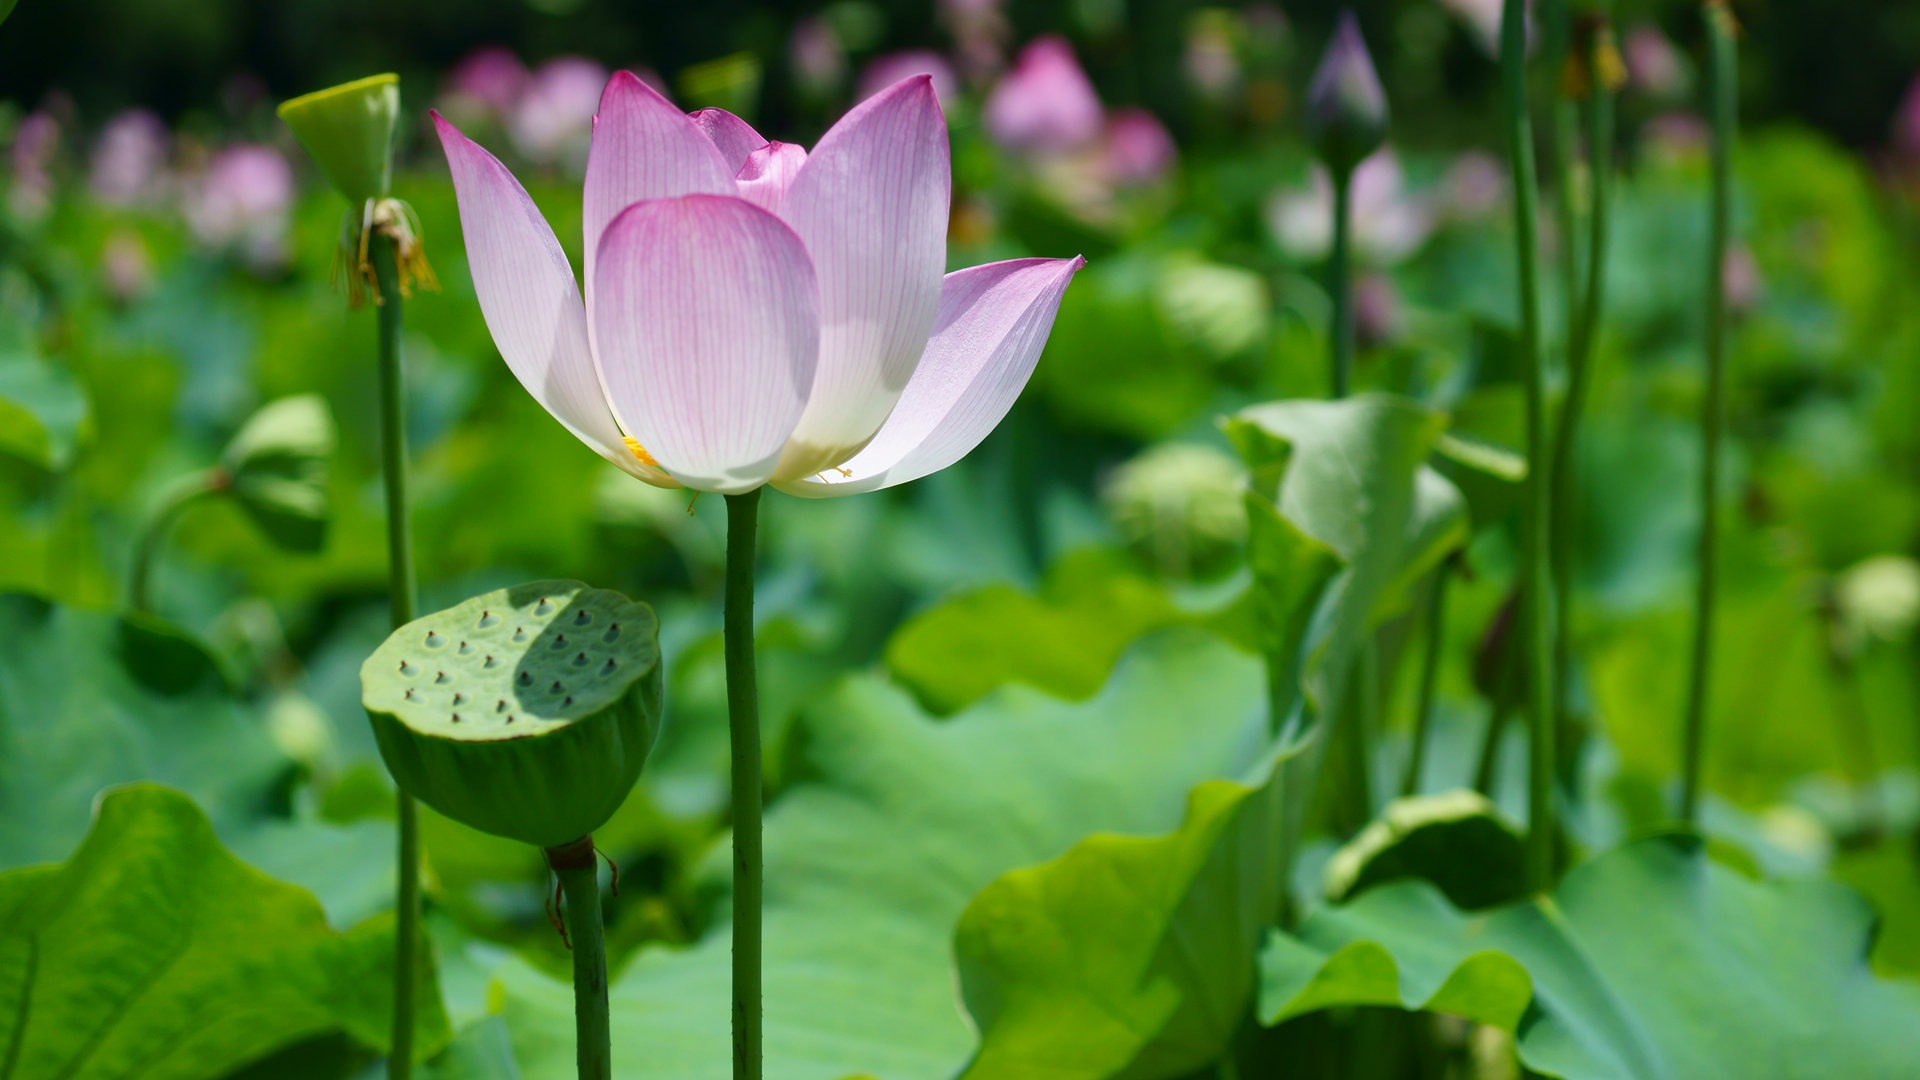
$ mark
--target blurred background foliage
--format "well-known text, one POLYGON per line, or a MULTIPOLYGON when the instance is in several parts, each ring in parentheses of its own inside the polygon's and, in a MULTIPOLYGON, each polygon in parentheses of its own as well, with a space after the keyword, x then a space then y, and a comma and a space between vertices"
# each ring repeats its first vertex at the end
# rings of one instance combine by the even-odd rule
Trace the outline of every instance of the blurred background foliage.
MULTIPOLYGON (((691 106, 725 104, 774 137, 809 141, 876 81, 932 70, 950 118, 956 167, 950 262, 1086 253, 1032 387, 1000 430, 962 465, 904 488, 845 501, 768 500, 758 633, 773 796, 848 783, 847 751, 827 737, 858 720, 886 733, 946 731, 945 717, 1097 716, 1146 635, 1142 682, 1216 694, 1222 716, 1239 707, 1246 657, 1180 634, 1249 642, 1243 470, 1218 418, 1257 401, 1325 395, 1327 192, 1301 141, 1295 103, 1339 5, 1313 0, 1236 7, 1138 0, 637 4, 598 0, 22 0, 0 34, 0 589, 0 639, 33 643, 0 654, 0 819, 41 823, 0 834, 0 867, 60 860, 84 835, 97 790, 151 778, 187 790, 242 859, 317 893, 336 927, 358 926, 390 903, 390 795, 359 705, 358 664, 387 633, 369 313, 350 314, 327 278, 342 211, 271 115, 279 98, 380 69, 400 71, 411 142, 396 190, 416 207, 443 292, 417 294, 405 309, 416 530, 425 611, 523 579, 575 576, 655 603, 669 660, 668 727, 636 795, 597 840, 624 868, 610 945, 622 957, 701 938, 722 898, 709 867, 725 836, 725 727, 718 602, 723 506, 641 486, 584 451, 518 387, 498 359, 472 295, 450 183, 423 119, 436 106, 515 167, 579 265, 579 179, 591 110, 609 68, 633 66, 691 106), (152 582, 153 618, 119 620, 137 535, 166 488, 213 465, 263 405, 318 394, 339 429, 324 487, 327 526, 320 550, 283 550, 232 500, 196 504, 167 535, 152 582), (1090 707, 1001 695, 1013 683, 1090 707), (216 715, 219 730, 174 728, 184 713, 216 715)), ((1868 891, 1885 920, 1873 960, 1881 972, 1920 974, 1920 770, 1920 5, 1872 0, 1737 5, 1745 27, 1731 363, 1731 449, 1706 824, 1726 860, 1793 876, 1831 873, 1868 891)), ((1626 60, 1609 307, 1579 459, 1575 708, 1582 726, 1564 761, 1573 846, 1592 852, 1659 822, 1676 762, 1696 536, 1706 169, 1694 3, 1618 3, 1626 60)), ((1512 456, 1521 441, 1510 218, 1483 1, 1404 0, 1356 5, 1393 105, 1390 145, 1358 174, 1360 387, 1409 394, 1449 417, 1433 464, 1460 488, 1472 526, 1442 627, 1436 737, 1423 788, 1466 785, 1501 695, 1502 619, 1516 551, 1512 456)), ((431 916, 450 1019, 484 1042, 496 971, 547 1005, 566 958, 542 917, 539 855, 428 815, 431 916)), ((1413 707, 1425 585, 1380 630, 1378 792, 1394 786, 1413 707)), ((1166 789, 1167 807, 1049 820, 1063 844, 1096 828, 1172 829, 1184 791, 1225 766, 1166 773, 1147 743, 1115 758, 1166 789)), ((1491 797, 1509 819, 1523 814, 1519 733, 1495 748, 1491 797)), ((965 821, 1004 775, 941 797, 965 821)), ((1302 893, 1348 835, 1323 828, 1302 893)), ((786 835, 832 834, 803 800, 786 835)), ((1226 727, 1210 735, 1223 761, 1244 748, 1226 727)), ((1550 347, 1564 316, 1547 288, 1550 347)), ((952 920, 916 931, 943 946, 952 920)))

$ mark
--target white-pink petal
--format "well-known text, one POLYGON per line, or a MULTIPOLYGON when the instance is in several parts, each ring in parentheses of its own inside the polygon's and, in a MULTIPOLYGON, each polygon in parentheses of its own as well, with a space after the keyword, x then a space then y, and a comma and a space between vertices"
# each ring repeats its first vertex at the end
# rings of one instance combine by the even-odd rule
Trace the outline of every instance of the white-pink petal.
POLYGON ((735 196, 689 195, 638 203, 619 214, 603 233, 596 265, 594 319, 597 362, 610 404, 623 427, 678 481, 695 489, 738 494, 768 481, 803 410, 814 379, 819 339, 818 289, 812 264, 799 237, 777 217, 735 196))
POLYGON ((818 275, 822 320, 819 370, 811 400, 779 469, 782 479, 794 479, 843 463, 868 442, 892 410, 924 348, 939 301, 951 188, 950 159, 945 122, 929 78, 923 74, 902 81, 859 104, 823 136, 787 189, 780 213, 804 241, 818 275))
POLYGON ((671 486, 672 480, 628 453, 606 403, 589 350, 584 308, 569 262, 553 232, 518 181, 497 159, 467 138, 436 112, 432 115, 451 169, 472 279, 485 322, 504 360, 527 391, 573 434, 610 461, 650 482, 671 486))
POLYGON ((631 72, 619 70, 607 82, 596 114, 586 170, 582 204, 585 275, 588 308, 592 309, 597 254, 602 232, 617 214, 638 201, 698 193, 733 194, 736 167, 729 167, 725 158, 690 117, 631 72))
POLYGON ((738 173, 751 153, 770 142, 739 117, 721 108, 705 108, 689 114, 690 119, 720 152, 732 173, 738 173))
POLYGON ((914 480, 951 465, 977 446, 1004 418, 1031 377, 1071 278, 1086 263, 1076 259, 1021 259, 978 266, 945 276, 936 324, 923 357, 895 410, 872 441, 840 470, 828 470, 811 478, 777 483, 781 490, 800 496, 825 497, 870 491, 914 480))
POLYGON ((736 177, 738 192, 741 197, 775 214, 779 214, 788 189, 806 161, 808 156, 804 148, 792 143, 769 142, 749 155, 736 177))

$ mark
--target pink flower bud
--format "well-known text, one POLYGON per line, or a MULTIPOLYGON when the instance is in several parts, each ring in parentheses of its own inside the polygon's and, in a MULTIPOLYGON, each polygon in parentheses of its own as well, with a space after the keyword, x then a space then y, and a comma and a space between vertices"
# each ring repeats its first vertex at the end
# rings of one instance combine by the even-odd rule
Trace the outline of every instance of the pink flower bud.
POLYGON ((593 119, 608 72, 599 63, 579 56, 564 56, 547 61, 533 72, 524 93, 514 105, 508 124, 508 132, 517 150, 529 159, 543 163, 582 160, 592 129, 593 119))
POLYGON ((1074 151, 1094 141, 1100 134, 1105 113, 1095 90, 1065 39, 1053 35, 1035 40, 1021 52, 1013 68, 994 89, 985 106, 985 123, 990 136, 1007 149, 1049 156, 1074 151))
POLYGON ((89 186, 94 198, 105 205, 123 207, 151 204, 159 198, 164 187, 169 134, 163 122, 152 111, 133 109, 119 114, 104 128, 94 147, 91 159, 89 186))
POLYGON ((874 59, 862 73, 856 97, 864 100, 911 76, 924 74, 930 76, 936 99, 946 106, 956 100, 958 85, 954 69, 943 56, 930 50, 909 50, 884 54, 874 59))
POLYGON ((1114 110, 1109 116, 1103 138, 1101 169, 1108 181, 1117 186, 1135 186, 1153 183, 1166 174, 1178 158, 1178 152, 1170 133, 1152 113, 1144 109, 1130 107, 1114 110))

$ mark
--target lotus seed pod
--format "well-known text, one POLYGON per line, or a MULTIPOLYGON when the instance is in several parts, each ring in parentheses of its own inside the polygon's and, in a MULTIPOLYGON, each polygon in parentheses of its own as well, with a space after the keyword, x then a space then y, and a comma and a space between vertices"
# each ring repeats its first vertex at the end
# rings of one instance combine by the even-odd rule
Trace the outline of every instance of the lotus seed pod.
POLYGON ((253 415, 229 443, 221 462, 229 478, 229 491, 249 517, 279 545, 297 551, 316 551, 323 545, 328 517, 327 476, 336 438, 334 422, 324 400, 317 395, 302 395, 274 401, 253 415))
POLYGON ((288 101, 279 106, 278 113, 333 185, 354 205, 385 197, 390 191, 393 160, 393 139, 399 111, 398 76, 384 73, 318 91, 288 101))
POLYGON ((1310 84, 1305 101, 1305 117, 1310 140, 1335 177, 1347 175, 1384 142, 1388 124, 1388 108, 1385 94, 1352 11, 1343 11, 1332 40, 1310 84))
POLYGON ((447 816, 482 831, 548 848, 575 841, 599 827, 617 810, 637 780, 658 729, 662 687, 656 617, 649 606, 573 581, 542 581, 484 594, 398 628, 361 668, 363 700, 387 767, 403 789, 447 816))

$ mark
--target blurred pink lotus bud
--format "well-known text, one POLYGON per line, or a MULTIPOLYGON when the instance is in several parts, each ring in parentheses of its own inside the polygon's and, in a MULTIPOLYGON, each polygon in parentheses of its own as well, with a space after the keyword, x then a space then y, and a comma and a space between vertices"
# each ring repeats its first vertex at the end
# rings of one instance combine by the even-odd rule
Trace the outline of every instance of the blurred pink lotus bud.
POLYGON ((1765 289, 1763 278, 1751 249, 1744 245, 1736 245, 1727 250, 1722 266, 1722 288, 1730 313, 1737 315, 1752 311, 1764 297, 1765 289))
MULTIPOLYGON (((1380 267, 1400 262, 1418 250, 1434 229, 1434 210, 1427 199, 1405 191, 1403 171, 1392 151, 1383 148, 1364 160, 1353 172, 1351 193, 1355 251, 1362 262, 1380 267)), ((1306 185, 1275 192, 1266 205, 1267 226, 1282 249, 1299 259, 1315 260, 1326 257, 1331 248, 1333 228, 1333 185, 1326 169, 1316 164, 1306 185)))
POLYGON ((215 154, 202 174, 192 183, 186 195, 185 214, 190 230, 203 245, 213 248, 239 251, 255 268, 269 268, 283 263, 295 179, 290 164, 278 151, 266 145, 241 143, 230 146, 215 154))
POLYGON ((789 40, 788 57, 796 82, 804 93, 817 98, 831 96, 842 84, 847 74, 847 59, 845 51, 831 26, 825 18, 813 15, 796 23, 789 40))
POLYGON ((145 109, 133 109, 121 113, 108 123, 95 144, 91 158, 89 188, 95 199, 108 206, 127 207, 151 204, 163 194, 169 137, 167 128, 157 115, 145 109))
POLYGON ((1916 75, 1910 84, 1896 115, 1894 135, 1894 147, 1910 159, 1920 160, 1920 75, 1916 75))
POLYGON ((447 109, 461 113, 483 115, 497 121, 510 115, 529 82, 530 75, 524 63, 508 47, 489 45, 475 49, 458 62, 448 74, 445 87, 448 98, 447 109))
POLYGON ((1353 287, 1355 329, 1357 342, 1361 348, 1372 348, 1391 343, 1399 335, 1403 319, 1403 303, 1400 291, 1388 275, 1377 271, 1358 275, 1353 287))
POLYGON ((138 233, 123 229, 109 236, 102 251, 99 268, 101 286, 116 303, 123 306, 144 297, 151 289, 153 282, 152 260, 148 247, 138 233))
POLYGON ((1659 28, 1651 24, 1640 24, 1628 32, 1623 43, 1623 57, 1628 71, 1629 85, 1639 91, 1658 98, 1680 97, 1686 91, 1687 71, 1678 50, 1659 28))
POLYGON ((1448 168, 1442 181, 1444 211, 1449 218, 1461 221, 1477 221, 1504 209, 1508 195, 1508 168, 1500 159, 1484 151, 1468 151, 1455 158, 1448 168))
POLYGON ((1165 175, 1177 159, 1178 151, 1171 136, 1155 115, 1145 109, 1129 107, 1114 110, 1108 118, 1102 140, 1101 169, 1109 183, 1118 186, 1135 186, 1153 183, 1165 175))
POLYGON ((582 161, 593 128, 593 117, 609 72, 598 63, 584 57, 564 56, 547 61, 533 71, 522 97, 515 103, 507 125, 512 144, 525 157, 544 164, 582 161))
POLYGON ((1382 145, 1390 118, 1385 93, 1365 44, 1357 19, 1349 8, 1341 13, 1335 32, 1308 87, 1304 107, 1308 136, 1320 158, 1338 175, 1344 175, 1382 145))
POLYGON ((958 90, 957 78, 953 68, 943 56, 931 50, 907 50, 880 55, 867 65, 861 76, 856 97, 864 100, 906 78, 923 74, 930 76, 937 100, 946 108, 955 101, 958 90))
POLYGON ((41 108, 25 117, 17 128, 9 154, 12 182, 9 190, 8 209, 14 216, 23 220, 37 220, 51 208, 54 187, 51 168, 60 145, 60 124, 49 111, 41 108))
POLYGON ((1071 45, 1059 36, 1048 36, 1034 40, 1022 50, 1012 70, 998 83, 987 100, 984 119, 989 134, 1006 149, 1055 156, 1091 144, 1101 133, 1104 112, 1097 93, 1075 57, 1071 45))

